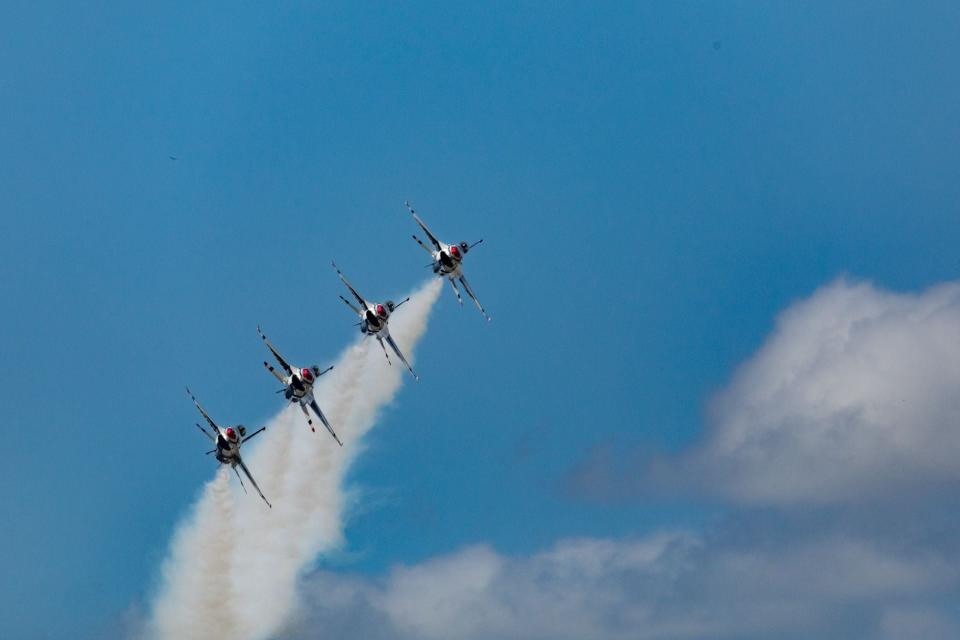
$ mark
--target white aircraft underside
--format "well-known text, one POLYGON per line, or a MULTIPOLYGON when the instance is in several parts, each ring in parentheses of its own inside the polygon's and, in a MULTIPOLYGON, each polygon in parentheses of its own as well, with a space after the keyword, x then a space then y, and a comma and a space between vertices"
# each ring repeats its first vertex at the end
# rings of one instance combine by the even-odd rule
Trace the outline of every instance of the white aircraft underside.
POLYGON ((352 294, 359 306, 352 303, 341 295, 340 299, 357 314, 360 320, 358 324, 362 333, 376 338, 382 348, 387 361, 392 365, 384 343, 385 340, 397 356, 408 369, 415 379, 420 380, 418 376, 410 365, 389 333, 388 323, 391 313, 405 303, 409 301, 409 297, 399 303, 388 300, 381 303, 370 303, 354 288, 339 269, 334 261, 333 266, 342 281, 352 294))
POLYGON ((313 420, 308 408, 312 409, 338 444, 343 446, 338 436, 315 400, 313 387, 317 379, 334 368, 331 366, 322 371, 317 366, 307 367, 298 367, 289 364, 272 344, 258 325, 258 333, 284 372, 283 375, 266 361, 262 364, 285 386, 281 390, 287 400, 298 404, 308 420, 308 424, 314 432, 313 420))
POLYGON ((472 244, 465 242, 454 244, 443 243, 434 235, 408 202, 404 203, 428 238, 433 247, 429 247, 415 235, 411 237, 430 255, 433 261, 431 265, 435 274, 448 279, 459 302, 462 307, 463 301, 456 282, 458 280, 487 321, 491 320, 463 274, 462 262, 467 252, 473 247, 481 243, 482 239, 472 244))
POLYGON ((203 408, 188 387, 188 394, 214 434, 209 432, 198 423, 196 425, 204 435, 214 443, 215 448, 205 453, 209 454, 214 453, 219 463, 231 466, 246 493, 246 488, 236 466, 241 468, 268 507, 273 507, 260 489, 249 470, 244 463, 240 454, 240 448, 242 444, 264 431, 266 426, 246 436, 246 428, 242 425, 231 426, 223 428, 216 424, 203 408))

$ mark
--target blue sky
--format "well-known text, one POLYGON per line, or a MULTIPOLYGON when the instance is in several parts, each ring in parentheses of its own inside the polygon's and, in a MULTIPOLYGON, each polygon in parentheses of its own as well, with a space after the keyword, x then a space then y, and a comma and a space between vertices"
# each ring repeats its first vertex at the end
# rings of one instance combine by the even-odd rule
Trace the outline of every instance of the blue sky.
POLYGON ((702 440, 707 402, 769 335, 779 312, 841 274, 910 292, 957 277, 960 185, 956 160, 960 10, 953 4, 670 3, 588 3, 360 5, 173 3, 145 10, 112 3, 0 5, 0 323, 5 384, 0 392, 5 526, 0 529, 0 636, 97 638, 132 604, 148 600, 175 524, 211 474, 182 385, 189 383, 216 417, 257 424, 279 410, 254 328, 259 322, 290 356, 325 364, 356 336, 328 261, 335 257, 359 288, 372 296, 404 293, 429 275, 402 202, 409 197, 442 238, 486 241, 468 259, 470 281, 495 320, 489 324, 445 290, 416 358, 423 381, 406 385, 351 475, 369 497, 347 527, 347 550, 322 568, 374 576, 478 543, 520 558, 572 537, 627 539, 669 527, 705 527, 733 507, 694 497, 639 499, 576 490, 576 471, 603 449, 679 452, 702 440))

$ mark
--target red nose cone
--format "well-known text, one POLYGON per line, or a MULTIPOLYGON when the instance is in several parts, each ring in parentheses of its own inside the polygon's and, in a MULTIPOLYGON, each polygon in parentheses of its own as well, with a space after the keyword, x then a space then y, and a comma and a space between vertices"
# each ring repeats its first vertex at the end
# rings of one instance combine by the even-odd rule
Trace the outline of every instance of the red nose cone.
POLYGON ((377 314, 381 316, 385 316, 386 314, 384 306, 381 304, 377 304, 376 306, 377 314))
POLYGON ((305 368, 301 369, 301 374, 303 378, 307 381, 311 381, 313 377, 312 374, 309 369, 305 368))
POLYGON ((451 246, 450 249, 452 255, 457 256, 459 255, 459 249, 455 246, 451 246))
POLYGON ((233 428, 227 428, 226 431, 226 435, 228 439, 232 440, 236 440, 236 434, 233 428))

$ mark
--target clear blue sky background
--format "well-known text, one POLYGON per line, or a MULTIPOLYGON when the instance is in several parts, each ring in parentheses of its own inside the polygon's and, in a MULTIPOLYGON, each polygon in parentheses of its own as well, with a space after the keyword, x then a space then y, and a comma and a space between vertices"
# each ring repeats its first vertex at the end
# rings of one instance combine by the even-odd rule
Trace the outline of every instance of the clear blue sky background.
POLYGON ((618 3, 446 4, 345 3, 341 5, 165 2, 147 10, 110 2, 38 3, 0 5, 0 367, 0 468, 0 636, 94 638, 131 604, 148 596, 174 526, 211 472, 183 385, 190 383, 216 417, 256 424, 281 407, 262 368, 257 322, 295 358, 327 363, 356 335, 328 261, 334 256, 364 292, 399 295, 429 275, 402 200, 410 198, 442 238, 486 241, 469 258, 467 275, 495 320, 489 324, 445 290, 416 359, 423 381, 406 385, 352 476, 371 496, 347 529, 349 568, 375 572, 483 540, 508 553, 525 553, 570 535, 622 536, 710 517, 700 504, 594 501, 570 493, 565 479, 592 448, 615 443, 674 450, 698 436, 705 399, 764 338, 778 309, 844 272, 902 290, 956 277, 958 271, 960 107, 960 10, 955 3, 618 3))

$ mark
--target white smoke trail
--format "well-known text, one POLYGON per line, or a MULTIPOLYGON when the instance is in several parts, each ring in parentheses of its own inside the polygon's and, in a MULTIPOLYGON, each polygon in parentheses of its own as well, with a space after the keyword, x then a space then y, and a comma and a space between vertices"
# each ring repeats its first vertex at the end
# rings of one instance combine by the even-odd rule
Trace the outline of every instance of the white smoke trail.
MULTIPOLYGON (((390 402, 409 373, 396 361, 389 367, 379 346, 366 338, 345 349, 332 372, 322 377, 315 389, 317 400, 345 445, 340 449, 321 426, 311 434, 298 407, 288 407, 273 419, 255 448, 244 450, 246 463, 275 507, 268 510, 259 499, 228 488, 225 469, 205 489, 192 518, 178 530, 163 572, 164 584, 154 605, 148 636, 162 640, 229 638, 233 640, 256 640, 270 637, 286 622, 297 604, 297 579, 322 552, 335 548, 343 541, 343 514, 346 498, 342 480, 352 461, 362 449, 361 437, 373 427, 382 408, 390 402)), ((412 363, 415 346, 426 329, 429 313, 441 289, 441 281, 435 279, 414 292, 409 303, 390 318, 391 333, 412 363)))
POLYGON ((224 604, 234 601, 230 579, 236 541, 232 535, 235 520, 233 498, 229 487, 230 471, 225 467, 218 470, 214 479, 207 483, 190 521, 178 531, 174 539, 170 556, 163 569, 164 579, 168 587, 162 599, 157 602, 154 614, 155 633, 162 638, 189 637, 204 640, 213 640, 235 632, 232 610, 224 604))

